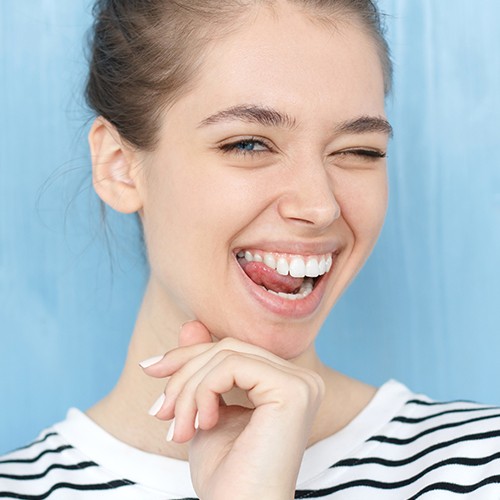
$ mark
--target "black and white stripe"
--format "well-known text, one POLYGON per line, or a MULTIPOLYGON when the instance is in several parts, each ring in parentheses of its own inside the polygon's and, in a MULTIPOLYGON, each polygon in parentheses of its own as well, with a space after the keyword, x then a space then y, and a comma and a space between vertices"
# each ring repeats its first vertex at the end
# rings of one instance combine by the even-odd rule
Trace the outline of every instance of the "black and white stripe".
MULTIPOLYGON (((349 424, 343 431, 342 441, 335 434, 321 443, 322 451, 316 451, 314 446, 307 451, 308 471, 301 479, 295 494, 296 499, 328 498, 344 500, 459 499, 500 500, 500 408, 480 405, 465 401, 438 403, 408 391, 401 396, 401 385, 394 387, 387 383, 384 395, 364 410, 356 425, 349 424), (343 443, 346 449, 336 449, 338 443, 343 443), (364 438, 358 437, 367 428, 364 438), (337 457, 329 463, 330 457, 337 457)), ((56 425, 31 444, 0 458, 0 498, 51 499, 156 500, 195 500, 189 477, 188 464, 184 471, 164 457, 147 455, 116 441, 79 412, 71 421, 71 426, 56 425)))
POLYGON ((331 466, 323 481, 330 484, 324 487, 297 490, 295 498, 324 498, 355 499, 361 498, 406 499, 429 498, 444 499, 467 495, 467 498, 500 500, 500 408, 483 406, 468 402, 439 403, 423 399, 410 399, 404 406, 399 414, 393 418, 381 432, 369 438, 353 456, 339 461, 331 466))
MULTIPOLYGON (((75 498, 76 492, 100 492, 114 490, 135 484, 127 479, 117 479, 88 482, 88 469, 98 469, 99 465, 91 460, 78 460, 78 451, 71 445, 65 442, 57 433, 52 431, 44 434, 38 439, 30 444, 14 451, 8 455, 0 459, 0 498, 12 498, 30 500, 42 500, 48 498, 75 498)), ((121 498, 118 494, 115 498, 121 498)))

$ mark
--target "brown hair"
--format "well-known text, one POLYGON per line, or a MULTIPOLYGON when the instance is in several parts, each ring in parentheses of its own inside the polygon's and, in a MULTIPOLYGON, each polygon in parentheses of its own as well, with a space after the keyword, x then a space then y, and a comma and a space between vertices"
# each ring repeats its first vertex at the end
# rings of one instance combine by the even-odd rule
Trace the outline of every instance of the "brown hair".
MULTIPOLYGON (((259 0, 97 0, 93 11, 95 20, 91 36, 90 70, 85 93, 88 105, 97 115, 101 115, 114 125, 122 137, 133 146, 141 150, 153 150, 156 145, 161 112, 193 83, 194 76, 202 61, 203 49, 209 42, 238 27, 237 22, 249 6, 257 4, 259 0)), ((379 12, 372 0, 293 0, 304 7, 314 9, 321 18, 335 21, 335 17, 350 15, 361 21, 361 25, 373 38, 378 50, 384 73, 386 95, 390 91, 392 76, 392 66, 379 12)), ((265 0, 269 6, 276 2, 265 0)))

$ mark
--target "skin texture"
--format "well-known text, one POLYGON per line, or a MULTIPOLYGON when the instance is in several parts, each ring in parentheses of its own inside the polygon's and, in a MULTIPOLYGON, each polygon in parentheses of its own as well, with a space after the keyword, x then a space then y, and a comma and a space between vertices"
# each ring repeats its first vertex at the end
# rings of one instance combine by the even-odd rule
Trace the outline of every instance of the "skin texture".
POLYGON ((361 154, 359 150, 385 152, 389 135, 383 131, 338 131, 342 124, 364 117, 384 118, 384 98, 382 69, 374 45, 354 21, 338 23, 335 29, 317 22, 289 4, 282 3, 272 11, 258 7, 240 29, 210 46, 197 84, 169 108, 162 123, 159 146, 152 154, 132 150, 104 119, 97 119, 90 133, 95 189, 104 201, 119 211, 141 213, 152 273, 135 328, 123 374, 111 394, 88 411, 89 416, 119 439, 144 450, 189 460, 195 488, 201 499, 291 498, 304 448, 344 427, 369 401, 375 390, 327 368, 318 360, 313 342, 330 309, 367 259, 382 227, 388 198, 385 159, 361 154), (292 318, 263 306, 249 291, 234 253, 247 247, 308 255, 335 251, 335 266, 325 279, 323 294, 312 312, 292 318), (270 108, 293 119, 293 126, 265 125, 234 118, 200 126, 204 120, 223 110, 241 105, 270 108), (147 409, 164 390, 167 398, 155 418, 147 416, 147 409), (141 372, 138 361, 167 352, 162 360, 141 372), (176 416, 173 442, 165 443, 166 424, 176 416), (198 410, 200 430, 195 433, 194 420, 198 410), (228 150, 222 146, 240 141, 240 146, 228 150))

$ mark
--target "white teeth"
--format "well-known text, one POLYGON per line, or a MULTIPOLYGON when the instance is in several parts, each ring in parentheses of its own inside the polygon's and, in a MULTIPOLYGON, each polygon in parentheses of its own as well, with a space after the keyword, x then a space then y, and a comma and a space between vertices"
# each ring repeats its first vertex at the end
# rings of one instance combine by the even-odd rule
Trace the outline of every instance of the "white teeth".
POLYGON ((306 273, 306 266, 303 259, 302 259, 298 257, 294 257, 291 262, 290 265, 289 270, 290 276, 300 278, 304 277, 306 273))
POLYGON ((326 270, 326 262, 324 258, 321 258, 320 262, 319 263, 319 274, 321 275, 325 274, 326 270))
POLYGON ((333 262, 332 256, 331 255, 327 258, 326 265, 326 272, 329 272, 332 266, 333 262))
POLYGON ((264 261, 265 265, 273 269, 276 269, 276 261, 273 255, 266 253, 264 256, 264 261))
POLYGON ((282 258, 279 258, 277 262, 277 266, 276 271, 277 269, 278 274, 285 276, 288 275, 289 271, 289 267, 288 263, 285 258, 281 257, 282 258))
POLYGON ((306 265, 305 271, 305 275, 309 277, 315 277, 319 276, 319 265, 317 259, 313 258, 309 259, 306 265))
POLYGON ((303 282, 299 291, 299 293, 303 293, 307 291, 312 291, 314 284, 313 280, 310 278, 305 278, 303 282))
POLYGON ((315 278, 329 272, 333 263, 333 259, 331 254, 326 256, 316 257, 287 256, 283 255, 268 253, 253 253, 247 250, 240 250, 237 255, 238 258, 243 258, 248 262, 262 262, 268 267, 276 270, 281 275, 288 275, 299 278, 306 277, 315 278))
POLYGON ((289 300, 300 300, 306 297, 312 292, 313 288, 313 280, 306 277, 303 282, 298 292, 294 294, 295 293, 276 292, 272 290, 266 290, 271 294, 280 296, 282 298, 289 300))

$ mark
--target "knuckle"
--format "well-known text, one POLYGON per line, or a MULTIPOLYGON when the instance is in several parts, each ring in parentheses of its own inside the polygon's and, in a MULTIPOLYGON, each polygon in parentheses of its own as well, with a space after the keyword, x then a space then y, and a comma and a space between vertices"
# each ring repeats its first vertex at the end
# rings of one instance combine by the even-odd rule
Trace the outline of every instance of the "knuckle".
POLYGON ((216 371, 211 373, 216 374, 217 372, 217 376, 221 376, 221 371, 224 373, 230 373, 235 371, 241 363, 241 357, 240 353, 233 351, 225 350, 220 352, 214 360, 215 364, 212 368, 216 371))
POLYGON ((294 397, 303 401, 308 402, 310 399, 311 392, 311 388, 307 381, 299 377, 294 385, 293 389, 294 397))
POLYGON ((211 398, 212 392, 209 382, 205 379, 203 379, 198 385, 195 390, 194 392, 194 396, 195 400, 200 402, 211 398))
POLYGON ((326 388, 325 382, 321 376, 315 372, 311 372, 312 377, 313 379, 314 387, 317 393, 318 397, 323 398, 325 394, 326 388))
POLYGON ((223 350, 229 350, 233 351, 238 350, 238 346, 241 345, 239 341, 231 337, 226 337, 221 340, 220 340, 218 344, 221 348, 223 350))
POLYGON ((323 399, 325 391, 325 384, 322 378, 316 372, 308 371, 302 374, 295 385, 296 397, 298 397, 308 405, 314 405, 323 399))
POLYGON ((213 358, 217 361, 224 361, 224 360, 233 356, 237 354, 234 350, 228 349, 221 349, 213 358))
POLYGON ((325 384, 322 378, 318 374, 313 374, 311 378, 312 382, 311 387, 311 391, 312 401, 318 402, 322 400, 324 396, 326 388, 325 389, 325 384))
POLYGON ((186 405, 187 399, 186 395, 183 391, 177 395, 177 396, 175 400, 175 410, 176 414, 183 410, 183 409, 186 405))
POLYGON ((164 392, 167 397, 167 395, 171 397, 178 395, 182 388, 183 384, 179 376, 173 375, 169 380, 167 384, 164 392))
POLYGON ((217 353, 212 359, 211 363, 212 369, 223 366, 227 369, 228 366, 231 366, 231 360, 237 357, 239 353, 229 350, 222 350, 217 353))

